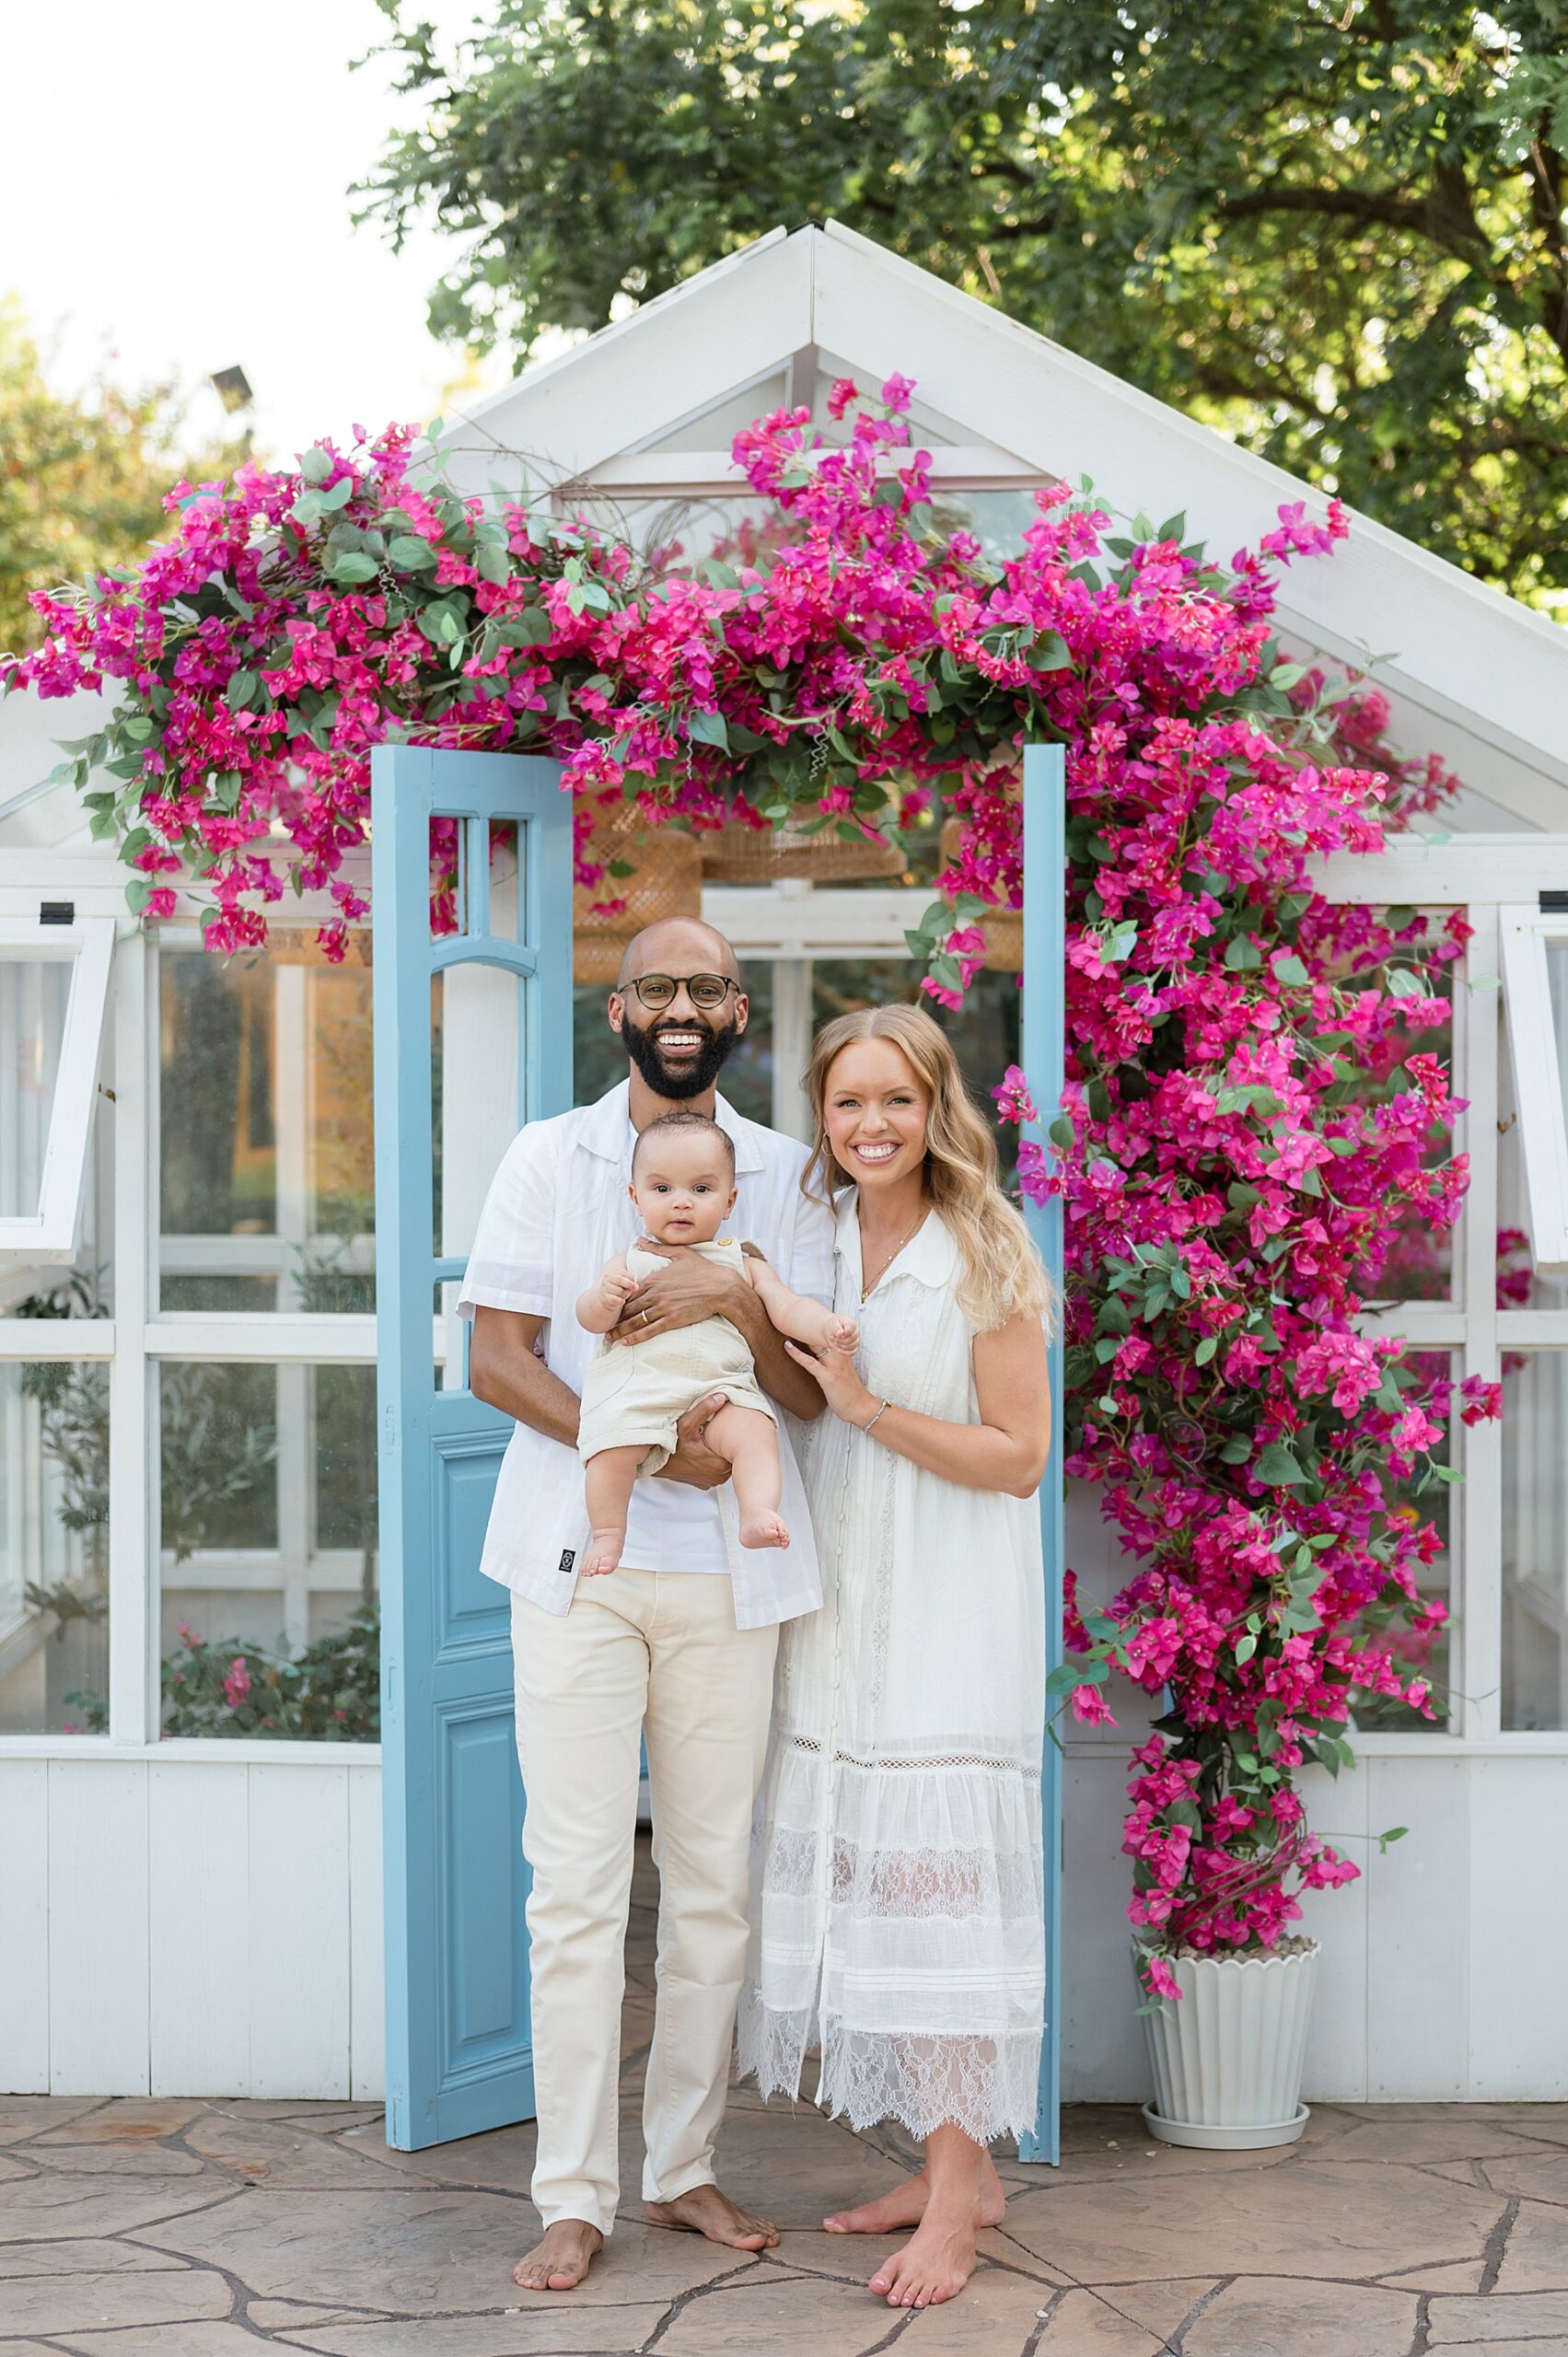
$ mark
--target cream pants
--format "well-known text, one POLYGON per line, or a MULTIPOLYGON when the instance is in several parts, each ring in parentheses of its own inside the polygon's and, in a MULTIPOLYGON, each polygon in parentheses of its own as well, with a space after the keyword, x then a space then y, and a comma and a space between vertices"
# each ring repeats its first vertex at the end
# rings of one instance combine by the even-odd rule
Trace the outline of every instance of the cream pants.
POLYGON ((645 2200, 669 2200, 714 2178, 713 2148, 724 2111, 736 2012, 747 1950, 749 1828, 764 1761, 778 1630, 737 1630, 731 1581, 726 1575, 622 1570, 580 1584, 564 1617, 513 1596, 512 1624, 517 1743, 526 1798, 523 1848, 533 1876, 527 1907, 539 2136, 532 2194, 544 2223, 580 2218, 610 2235, 619 2200, 618 2061, 642 1735, 645 1734, 660 1898, 655 2028, 645 2085, 645 2200))

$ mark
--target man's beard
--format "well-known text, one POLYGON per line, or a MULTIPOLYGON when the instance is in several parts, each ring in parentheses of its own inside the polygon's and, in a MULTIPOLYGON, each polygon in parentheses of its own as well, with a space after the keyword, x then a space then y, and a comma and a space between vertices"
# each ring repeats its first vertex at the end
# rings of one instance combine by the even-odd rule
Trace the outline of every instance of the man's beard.
POLYGON ((657 1051, 656 1030, 640 1028, 627 1021, 622 1024, 621 1038, 629 1057, 646 1085, 658 1096, 675 1102, 705 1094, 714 1084, 720 1071, 736 1046, 739 1034, 734 1022, 714 1032, 703 1026, 707 1040, 696 1058, 679 1066, 668 1065, 657 1051))

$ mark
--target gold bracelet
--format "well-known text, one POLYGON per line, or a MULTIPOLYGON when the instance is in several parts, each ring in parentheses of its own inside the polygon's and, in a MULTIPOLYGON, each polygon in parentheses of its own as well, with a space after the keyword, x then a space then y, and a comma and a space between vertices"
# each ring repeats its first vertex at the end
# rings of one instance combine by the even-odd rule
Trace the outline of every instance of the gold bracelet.
POLYGON ((890 1403, 885 1397, 876 1412, 866 1424, 858 1428, 865 1434, 869 1434, 877 1422, 886 1411, 890 1403))

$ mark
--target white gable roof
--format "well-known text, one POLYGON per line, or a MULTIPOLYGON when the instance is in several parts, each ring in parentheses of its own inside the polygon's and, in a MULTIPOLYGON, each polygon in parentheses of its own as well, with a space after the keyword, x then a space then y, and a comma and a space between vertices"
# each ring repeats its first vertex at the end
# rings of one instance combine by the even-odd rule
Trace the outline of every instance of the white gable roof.
MULTIPOLYGON (((443 442, 454 479, 475 490, 515 474, 519 458, 548 481, 628 475, 622 454, 647 447, 734 390, 791 372, 796 400, 819 354, 831 354, 870 386, 898 370, 916 380, 919 400, 962 426, 963 438, 1048 475, 1089 476, 1107 501, 1126 514, 1186 512, 1190 527, 1224 557, 1272 527, 1280 504, 1305 498, 1309 514, 1323 514, 1324 496, 1263 459, 838 224, 765 237, 552 360, 535 366, 452 424, 443 442)), ((1390 696, 1399 742, 1411 752, 1439 751, 1493 810, 1480 821, 1568 830, 1568 632, 1371 519, 1353 516, 1351 537, 1328 559, 1299 559, 1283 575, 1277 621, 1292 646, 1358 665, 1377 657, 1376 678, 1390 696)))

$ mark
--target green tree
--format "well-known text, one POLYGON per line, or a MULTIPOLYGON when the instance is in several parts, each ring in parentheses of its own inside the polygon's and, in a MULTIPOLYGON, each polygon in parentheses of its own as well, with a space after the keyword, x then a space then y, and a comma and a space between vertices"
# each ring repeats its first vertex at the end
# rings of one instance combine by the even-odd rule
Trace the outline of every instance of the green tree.
POLYGON ((36 642, 41 627, 27 601, 29 592, 83 580, 95 570, 137 560, 166 526, 162 494, 183 474, 207 476, 233 467, 242 446, 183 455, 180 447, 180 410, 168 386, 129 393, 99 377, 78 400, 52 390, 37 347, 15 297, 0 297, 0 649, 17 651, 36 642))
POLYGON ((366 199, 393 236, 432 213, 462 244, 431 306, 437 333, 526 352, 546 328, 593 328, 775 226, 836 216, 1520 597, 1568 608, 1568 250, 1562 215, 1568 102, 1563 0, 1498 0, 1488 13, 1453 0, 491 0, 487 29, 444 61, 414 0, 380 0, 424 124, 389 143, 366 199))

